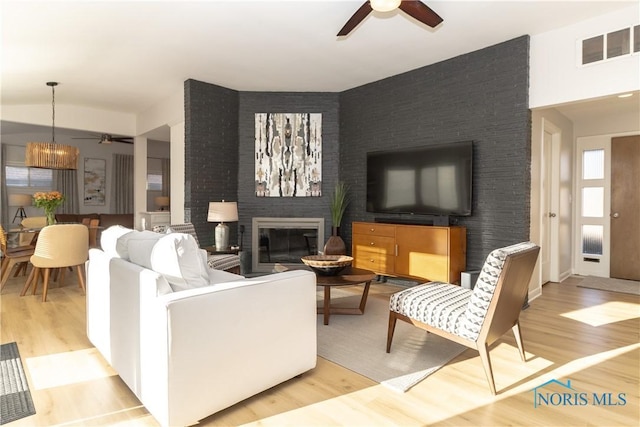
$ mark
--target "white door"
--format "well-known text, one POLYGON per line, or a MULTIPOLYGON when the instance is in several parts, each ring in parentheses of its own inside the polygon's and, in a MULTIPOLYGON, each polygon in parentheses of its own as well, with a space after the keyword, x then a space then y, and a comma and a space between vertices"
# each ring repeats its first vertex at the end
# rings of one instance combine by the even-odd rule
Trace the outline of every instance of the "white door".
POLYGON ((541 194, 541 249, 540 253, 541 267, 541 285, 550 281, 551 255, 551 248, 552 244, 551 235, 551 221, 555 219, 556 215, 551 209, 552 201, 552 135, 545 130, 543 136, 543 149, 541 167, 542 167, 541 180, 542 193, 541 194))
POLYGON ((590 275, 602 277, 609 277, 610 253, 609 247, 610 175, 610 153, 611 149, 610 136, 577 138, 576 173, 576 224, 575 235, 576 273, 580 275, 590 275))
POLYGON ((560 264, 561 252, 571 251, 564 247, 572 245, 568 239, 562 240, 560 225, 561 221, 570 222, 570 200, 568 206, 561 207, 560 197, 563 187, 561 180, 563 173, 560 157, 561 153, 561 130, 549 121, 543 120, 543 127, 540 170, 540 240, 541 244, 540 261, 540 273, 541 285, 550 281, 557 282, 561 281, 560 264))

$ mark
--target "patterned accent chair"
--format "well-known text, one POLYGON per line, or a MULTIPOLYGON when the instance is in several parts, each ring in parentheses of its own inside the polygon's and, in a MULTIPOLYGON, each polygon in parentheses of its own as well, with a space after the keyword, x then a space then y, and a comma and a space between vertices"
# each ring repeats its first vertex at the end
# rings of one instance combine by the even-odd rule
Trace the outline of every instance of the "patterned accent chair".
POLYGON ((390 352, 395 326, 398 319, 478 351, 484 368, 491 392, 495 395, 496 391, 488 350, 490 345, 511 329, 515 337, 522 360, 526 361, 523 343, 519 326, 519 315, 527 295, 529 282, 541 248, 530 242, 524 242, 492 251, 487 258, 473 290, 465 289, 455 285, 439 282, 432 282, 410 288, 393 294, 390 299, 390 310, 386 352, 390 352))
MULTIPOLYGON (((208 254, 207 261, 209 268, 226 271, 237 274, 240 274, 240 259, 238 255, 232 254, 222 254, 218 255, 208 254)), ((193 223, 185 223, 181 224, 161 225, 153 227, 153 231, 157 232, 164 233, 169 229, 173 232, 189 234, 192 235, 200 247, 199 241, 193 223)))

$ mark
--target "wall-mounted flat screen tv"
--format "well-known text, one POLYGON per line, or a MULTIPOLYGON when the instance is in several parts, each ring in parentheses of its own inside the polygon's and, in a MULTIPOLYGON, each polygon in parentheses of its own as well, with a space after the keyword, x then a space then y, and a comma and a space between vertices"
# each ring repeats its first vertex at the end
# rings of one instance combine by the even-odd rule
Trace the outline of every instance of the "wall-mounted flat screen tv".
POLYGON ((472 172, 473 144, 471 140, 455 143, 417 147, 411 149, 378 151, 367 153, 367 193, 366 208, 368 212, 379 213, 394 213, 462 216, 471 216, 472 204, 472 172))

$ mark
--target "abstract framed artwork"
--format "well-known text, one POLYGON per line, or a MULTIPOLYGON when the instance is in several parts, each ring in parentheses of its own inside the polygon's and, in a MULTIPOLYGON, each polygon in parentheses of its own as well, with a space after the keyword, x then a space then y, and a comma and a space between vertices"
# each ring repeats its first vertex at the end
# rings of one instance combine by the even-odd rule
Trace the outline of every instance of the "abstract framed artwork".
POLYGON ((322 113, 255 113, 255 193, 257 197, 321 197, 322 169, 322 113))
POLYGON ((100 206, 105 205, 106 197, 106 159, 101 159, 85 158, 84 163, 84 206, 100 206))

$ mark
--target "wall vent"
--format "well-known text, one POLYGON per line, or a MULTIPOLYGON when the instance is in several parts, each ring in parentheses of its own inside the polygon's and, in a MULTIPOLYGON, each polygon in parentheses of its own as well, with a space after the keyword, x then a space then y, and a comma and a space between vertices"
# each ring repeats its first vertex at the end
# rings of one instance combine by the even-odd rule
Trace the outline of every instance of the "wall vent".
POLYGON ((640 24, 634 26, 588 38, 581 41, 581 65, 585 65, 623 56, 634 54, 640 52, 640 24))

